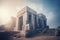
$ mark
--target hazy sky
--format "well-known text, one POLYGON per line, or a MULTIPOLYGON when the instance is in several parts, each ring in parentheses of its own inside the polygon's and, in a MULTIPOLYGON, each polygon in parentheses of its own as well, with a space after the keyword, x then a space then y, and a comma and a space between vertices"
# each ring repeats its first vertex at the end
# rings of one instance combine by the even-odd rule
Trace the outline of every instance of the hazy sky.
POLYGON ((27 4, 29 4, 27 5, 34 9, 39 13, 44 13, 42 14, 46 15, 47 19, 47 23, 52 29, 53 27, 56 28, 58 26, 60 26, 60 0, 28 0, 27 4))
POLYGON ((16 16, 17 12, 19 11, 26 6, 28 6, 33 9, 39 13, 44 13, 42 14, 46 15, 47 19, 47 23, 50 27, 54 27, 54 28, 58 26, 60 26, 60 0, 0 0, 0 24, 4 24, 9 21, 11 16, 16 16))
POLYGON ((9 21, 11 16, 16 16, 17 12, 23 8, 26 4, 26 0, 0 0, 0 23, 3 24, 7 24, 5 23, 9 21))

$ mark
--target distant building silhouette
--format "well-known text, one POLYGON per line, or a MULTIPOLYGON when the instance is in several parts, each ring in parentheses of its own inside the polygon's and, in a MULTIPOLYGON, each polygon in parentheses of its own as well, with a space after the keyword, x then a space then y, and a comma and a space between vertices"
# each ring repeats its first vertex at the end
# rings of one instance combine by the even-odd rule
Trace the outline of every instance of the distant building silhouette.
POLYGON ((0 25, 0 32, 5 30, 4 25, 0 25))
POLYGON ((47 30, 47 20, 45 15, 39 13, 38 15, 37 12, 27 6, 25 7, 20 11, 17 13, 16 22, 16 26, 14 30, 18 31, 22 34, 21 35, 25 36, 28 32, 35 32, 39 33, 37 32, 41 33, 47 30))
POLYGON ((56 35, 56 36, 60 36, 60 26, 58 26, 56 32, 57 30, 56 35))

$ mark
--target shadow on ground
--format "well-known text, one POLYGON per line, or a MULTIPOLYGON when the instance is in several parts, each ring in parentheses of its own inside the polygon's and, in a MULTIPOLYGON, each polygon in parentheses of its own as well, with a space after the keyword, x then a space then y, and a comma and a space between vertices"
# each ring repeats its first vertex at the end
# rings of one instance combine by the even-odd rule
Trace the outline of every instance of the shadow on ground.
POLYGON ((12 39, 9 32, 0 32, 0 40, 12 40, 12 39))

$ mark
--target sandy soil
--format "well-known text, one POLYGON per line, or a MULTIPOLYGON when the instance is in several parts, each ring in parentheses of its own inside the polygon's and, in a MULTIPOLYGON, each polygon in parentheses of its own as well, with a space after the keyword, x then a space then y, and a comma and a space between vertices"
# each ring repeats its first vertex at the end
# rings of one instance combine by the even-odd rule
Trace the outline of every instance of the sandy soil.
POLYGON ((12 40, 60 40, 60 37, 52 36, 36 36, 38 37, 27 38, 23 37, 19 38, 15 38, 12 40))

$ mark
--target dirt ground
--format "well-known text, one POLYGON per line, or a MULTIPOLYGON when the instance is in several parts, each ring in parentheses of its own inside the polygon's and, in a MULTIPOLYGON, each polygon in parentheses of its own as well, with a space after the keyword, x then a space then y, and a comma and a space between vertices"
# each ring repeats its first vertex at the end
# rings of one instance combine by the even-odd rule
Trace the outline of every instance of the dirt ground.
POLYGON ((15 38, 12 40, 60 40, 60 36, 56 37, 58 36, 39 36, 35 37, 27 38, 23 37, 19 38, 15 38))

